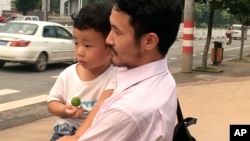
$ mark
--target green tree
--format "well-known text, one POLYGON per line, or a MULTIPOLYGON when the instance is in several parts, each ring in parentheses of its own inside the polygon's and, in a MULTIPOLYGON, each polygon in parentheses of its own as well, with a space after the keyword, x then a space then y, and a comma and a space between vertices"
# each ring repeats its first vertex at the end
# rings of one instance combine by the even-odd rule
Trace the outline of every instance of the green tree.
POLYGON ((13 0, 12 2, 16 8, 18 10, 16 11, 22 12, 23 15, 26 15, 28 11, 37 9, 39 1, 40 0, 13 0))
POLYGON ((197 28, 207 28, 207 20, 209 16, 209 6, 208 8, 207 4, 203 3, 195 3, 195 10, 194 14, 195 24, 197 28))
POLYGON ((60 8, 60 0, 50 0, 50 10, 53 11, 57 12, 58 14, 60 11, 59 12, 60 8))

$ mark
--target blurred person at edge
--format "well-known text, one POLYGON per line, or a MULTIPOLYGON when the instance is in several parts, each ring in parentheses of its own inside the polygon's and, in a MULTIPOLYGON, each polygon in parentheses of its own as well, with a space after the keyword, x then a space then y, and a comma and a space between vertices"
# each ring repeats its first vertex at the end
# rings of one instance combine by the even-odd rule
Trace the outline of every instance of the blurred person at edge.
POLYGON ((103 102, 92 123, 86 132, 82 133, 77 131, 76 134, 63 141, 71 141, 75 140, 82 141, 172 141, 176 118, 177 100, 177 96, 176 83, 168 69, 166 54, 176 38, 181 20, 182 12, 181 2, 178 0, 115 0, 110 16, 111 30, 106 40, 111 47, 112 53, 112 62, 117 66, 121 67, 118 72, 117 77, 117 86, 112 95, 103 102))
POLYGON ((233 32, 232 27, 229 27, 225 34, 226 34, 226 41, 227 45, 231 45, 232 41, 232 36, 233 32))

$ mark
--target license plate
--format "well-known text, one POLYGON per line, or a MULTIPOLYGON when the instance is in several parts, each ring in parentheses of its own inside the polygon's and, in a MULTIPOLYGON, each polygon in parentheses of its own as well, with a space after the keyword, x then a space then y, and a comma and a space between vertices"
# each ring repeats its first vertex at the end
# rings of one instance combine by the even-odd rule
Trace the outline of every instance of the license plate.
POLYGON ((7 43, 7 41, 0 41, 0 46, 5 46, 7 43))

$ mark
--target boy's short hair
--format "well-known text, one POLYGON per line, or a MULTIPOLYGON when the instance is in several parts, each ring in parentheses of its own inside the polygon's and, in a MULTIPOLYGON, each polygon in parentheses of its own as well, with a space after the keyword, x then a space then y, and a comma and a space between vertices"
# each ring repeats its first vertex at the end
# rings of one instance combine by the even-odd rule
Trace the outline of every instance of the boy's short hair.
POLYGON ((77 15, 73 14, 72 13, 71 17, 73 20, 73 27, 78 29, 81 30, 92 28, 96 30, 98 32, 102 33, 105 38, 107 37, 111 28, 109 20, 110 12, 111 14, 112 4, 110 3, 104 2, 106 3, 100 2, 91 2, 82 8, 77 15))

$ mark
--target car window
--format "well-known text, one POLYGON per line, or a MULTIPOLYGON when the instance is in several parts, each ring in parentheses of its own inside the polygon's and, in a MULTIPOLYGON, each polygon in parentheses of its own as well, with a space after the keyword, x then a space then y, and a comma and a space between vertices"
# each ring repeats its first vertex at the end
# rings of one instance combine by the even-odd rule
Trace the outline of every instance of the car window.
POLYGON ((32 21, 38 21, 38 18, 36 17, 32 17, 32 21))
POLYGON ((36 31, 38 27, 36 24, 26 23, 17 23, 11 22, 13 23, 9 23, 5 24, 2 28, 1 26, 0 32, 5 33, 11 33, 18 34, 31 35, 35 34, 36 31))
POLYGON ((63 28, 58 26, 59 27, 54 27, 56 28, 57 36, 58 38, 67 39, 72 39, 72 34, 68 31, 64 29, 63 28))
POLYGON ((239 26, 233 26, 233 30, 241 30, 241 27, 239 26))
POLYGON ((23 18, 25 17, 16 17, 14 20, 16 21, 21 20, 25 19, 23 18))
POLYGON ((30 17, 26 17, 25 20, 26 21, 30 21, 32 19, 30 17))
POLYGON ((57 38, 54 26, 45 26, 43 32, 43 36, 46 37, 57 38))

